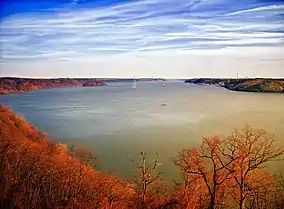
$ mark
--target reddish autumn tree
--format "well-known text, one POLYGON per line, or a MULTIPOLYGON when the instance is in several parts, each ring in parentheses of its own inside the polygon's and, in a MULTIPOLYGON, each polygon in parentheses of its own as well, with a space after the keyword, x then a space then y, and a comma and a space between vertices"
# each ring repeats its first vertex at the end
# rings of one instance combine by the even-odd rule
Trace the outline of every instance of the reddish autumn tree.
POLYGON ((275 174, 275 178, 277 179, 277 183, 276 192, 274 197, 275 203, 275 207, 278 208, 284 208, 284 176, 283 172, 280 171, 275 174))
MULTIPOLYGON (((225 167, 231 174, 231 175, 234 180, 234 191, 235 189, 234 197, 237 201, 240 209, 246 208, 246 201, 253 190, 254 176, 258 174, 255 173, 258 172, 266 166, 268 162, 279 159, 279 157, 284 153, 284 149, 278 145, 274 137, 268 134, 263 130, 256 130, 246 125, 243 129, 234 131, 231 136, 225 137, 225 139, 221 151, 222 155, 227 157, 230 160, 234 162, 229 165, 225 167)), ((265 182, 265 179, 262 181, 265 182)), ((258 187, 262 185, 258 185, 258 187)))
POLYGON ((78 159, 83 163, 94 168, 96 167, 97 163, 97 159, 94 151, 87 147, 79 147, 75 145, 72 145, 70 149, 70 152, 72 156, 78 159))
POLYGON ((197 181, 202 182, 205 186, 209 198, 208 202, 209 208, 217 208, 227 204, 224 200, 230 200, 231 196, 237 203, 239 208, 243 209, 249 205, 263 205, 263 202, 267 202, 275 187, 274 181, 272 176, 266 175, 262 170, 267 163, 271 161, 276 160, 284 153, 284 149, 277 145, 276 140, 271 136, 262 130, 255 130, 247 126, 243 129, 237 130, 231 135, 226 137, 204 137, 201 147, 186 149, 179 153, 176 163, 180 168, 185 179, 187 179, 187 184, 197 181))
POLYGON ((225 204, 225 198, 227 197, 220 195, 224 193, 220 191, 223 187, 221 186, 228 181, 230 177, 231 171, 228 171, 225 167, 230 165, 234 161, 226 159, 220 152, 222 144, 222 141, 220 137, 204 137, 201 147, 197 148, 184 149, 183 151, 179 153, 178 158, 175 162, 180 168, 183 176, 186 181, 186 185, 189 185, 196 181, 200 183, 205 191, 202 191, 209 195, 209 200, 208 202, 209 208, 218 208, 225 204))
POLYGON ((246 198, 246 208, 254 209, 262 209, 273 208, 273 207, 275 203, 274 197, 277 187, 277 179, 266 171, 264 170, 257 170, 259 171, 255 171, 250 174, 250 178, 248 180, 247 191, 248 189, 248 194, 246 198))
POLYGON ((103 208, 107 205, 111 208, 128 208, 125 196, 129 195, 133 189, 125 186, 118 178, 98 172, 89 166, 88 161, 90 157, 89 153, 81 150, 76 152, 78 159, 71 156, 64 145, 57 145, 50 142, 40 133, 21 118, 16 116, 13 112, 0 105, 0 175, 1 179, 0 184, 0 208, 103 208))

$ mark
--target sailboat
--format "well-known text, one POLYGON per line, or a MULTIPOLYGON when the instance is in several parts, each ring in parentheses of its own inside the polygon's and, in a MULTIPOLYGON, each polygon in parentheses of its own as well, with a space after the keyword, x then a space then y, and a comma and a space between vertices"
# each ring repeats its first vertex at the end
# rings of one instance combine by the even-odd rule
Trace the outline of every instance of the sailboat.
POLYGON ((162 86, 165 87, 167 85, 165 80, 162 81, 162 86))
POLYGON ((133 80, 132 88, 135 89, 137 88, 136 83, 135 76, 133 80))

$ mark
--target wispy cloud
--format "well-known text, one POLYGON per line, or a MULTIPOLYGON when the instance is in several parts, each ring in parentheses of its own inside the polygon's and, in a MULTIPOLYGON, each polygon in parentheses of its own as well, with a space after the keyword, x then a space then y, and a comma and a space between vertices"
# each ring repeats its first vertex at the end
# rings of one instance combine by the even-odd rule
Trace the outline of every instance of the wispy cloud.
POLYGON ((2 63, 10 60, 23 59, 32 60, 50 58, 65 60, 78 59, 85 57, 110 56, 120 54, 135 54, 148 51, 159 52, 209 50, 216 50, 224 48, 257 46, 260 48, 266 46, 282 47, 284 43, 284 3, 272 4, 268 1, 266 3, 262 2, 241 0, 237 2, 232 0, 145 0, 133 1, 98 7, 87 1, 79 0, 69 1, 79 6, 66 5, 66 8, 60 8, 50 11, 34 13, 22 13, 5 17, 1 19, 0 42, 2 47, 1 56, 2 63))
POLYGON ((240 10, 235 12, 233 12, 226 14, 227 16, 230 15, 235 15, 239 14, 250 13, 261 12, 266 11, 266 12, 271 10, 272 11, 274 12, 274 15, 278 13, 279 14, 283 14, 284 6, 284 5, 267 5, 269 6, 256 7, 256 8, 240 10))

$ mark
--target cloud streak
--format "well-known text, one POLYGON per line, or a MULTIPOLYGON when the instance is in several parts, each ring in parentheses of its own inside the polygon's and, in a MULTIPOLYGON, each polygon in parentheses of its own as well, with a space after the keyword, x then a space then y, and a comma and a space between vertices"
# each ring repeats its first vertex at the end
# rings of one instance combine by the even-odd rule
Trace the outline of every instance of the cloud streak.
MULTIPOLYGON (((240 14, 249 13, 261 12, 265 11, 265 12, 269 11, 273 11, 279 13, 279 14, 283 14, 284 6, 284 5, 270 5, 268 6, 258 7, 250 9, 241 10, 239 11, 233 12, 226 14, 227 16, 240 14)), ((274 14, 275 16, 275 13, 274 14)))
POLYGON ((245 47, 259 47, 260 51, 264 47, 283 47, 284 43, 284 3, 272 4, 268 1, 264 3, 251 0, 247 1, 241 0, 237 2, 229 0, 139 0, 98 7, 91 2, 85 1, 73 1, 76 5, 60 8, 45 12, 17 14, 1 18, 0 43, 2 47, 1 56, 1 62, 9 62, 17 60, 35 60, 49 58, 61 60, 80 59, 85 56, 92 57, 114 56, 128 54, 136 55, 143 52, 155 52, 190 51, 203 50, 215 52, 221 49, 232 48, 241 49, 245 47))

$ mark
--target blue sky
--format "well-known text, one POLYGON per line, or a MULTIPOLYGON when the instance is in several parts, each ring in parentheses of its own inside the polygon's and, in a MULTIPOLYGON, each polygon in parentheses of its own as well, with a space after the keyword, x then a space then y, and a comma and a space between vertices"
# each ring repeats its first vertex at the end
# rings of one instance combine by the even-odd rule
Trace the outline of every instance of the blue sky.
POLYGON ((284 77, 284 1, 250 0, 133 0, 44 0, 5 0, 1 2, 0 43, 0 76, 51 77, 131 77, 135 75, 139 77, 234 77, 238 71, 240 76, 259 77, 284 77))

